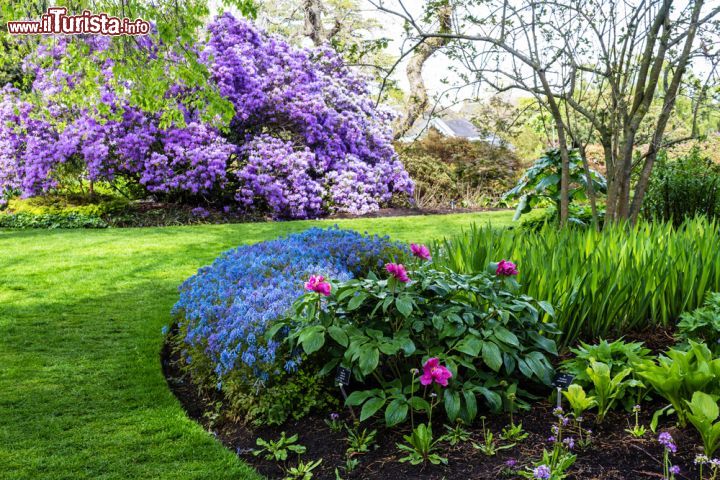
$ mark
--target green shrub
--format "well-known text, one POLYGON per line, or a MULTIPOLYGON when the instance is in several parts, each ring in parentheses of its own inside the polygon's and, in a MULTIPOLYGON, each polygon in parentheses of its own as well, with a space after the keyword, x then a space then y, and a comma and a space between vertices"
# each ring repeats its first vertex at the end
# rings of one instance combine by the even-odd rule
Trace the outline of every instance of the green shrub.
POLYGON ((653 172, 643 204, 643 214, 647 217, 667 221, 671 220, 677 225, 687 218, 699 215, 704 215, 711 217, 720 215, 720 166, 701 154, 698 147, 693 147, 689 153, 674 160, 669 160, 663 151, 659 156, 653 172))
POLYGON ((401 157, 406 170, 416 184, 413 196, 416 206, 422 207, 446 204, 458 197, 458 190, 457 179, 451 166, 427 154, 409 153, 401 157))
POLYGON ((338 406, 338 402, 335 396, 330 393, 332 390, 326 378, 321 378, 316 373, 310 373, 308 368, 302 368, 292 374, 281 373, 268 382, 268 386, 254 390, 248 388, 246 379, 231 375, 223 382, 223 389, 228 402, 229 410, 234 415, 257 426, 264 425, 281 425, 290 418, 297 420, 304 417, 313 411, 320 411, 335 410, 338 406))
POLYGON ((4 214, 0 214, 0 228, 27 229, 33 228, 52 229, 89 228, 105 228, 109 225, 99 217, 86 215, 78 213, 47 214, 14 213, 4 214))
POLYGON ((63 215, 76 214, 88 217, 100 217, 121 212, 129 208, 129 201, 123 198, 108 196, 96 196, 92 197, 77 195, 49 195, 40 197, 33 197, 24 199, 16 198, 10 200, 7 208, 10 213, 22 213, 30 215, 63 215))
MULTIPOLYGON (((547 357, 556 354, 555 343, 544 335, 555 332, 552 323, 540 323, 541 312, 553 313, 548 304, 511 292, 513 283, 491 274, 461 274, 433 268, 431 263, 409 273, 412 282, 404 283, 396 279, 379 278, 372 273, 365 279, 352 280, 342 285, 321 303, 316 293, 308 293, 295 304, 295 315, 274 329, 291 328, 288 340, 291 351, 301 347, 312 360, 324 365, 323 373, 332 373, 339 364, 349 369, 360 387, 348 397, 348 405, 362 405, 360 420, 366 419, 383 409, 387 425, 398 424, 407 418, 410 410, 428 411, 428 399, 412 395, 419 386, 414 369, 421 369, 429 358, 439 359, 453 374, 445 389, 435 385, 438 398, 451 422, 459 418, 469 425, 477 413, 476 395, 482 396, 494 412, 503 409, 505 393, 520 381, 550 384, 553 369, 547 357)), ((521 397, 526 393, 518 389, 515 405, 526 406, 521 397)))
POLYGON ((593 229, 558 229, 548 226, 535 233, 518 229, 509 231, 475 226, 460 236, 446 240, 438 246, 445 253, 436 256, 436 260, 459 272, 469 273, 482 271, 488 263, 497 259, 513 259, 518 265, 522 293, 550 302, 557 310, 556 324, 563 333, 558 340, 563 347, 574 344, 578 338, 589 339, 613 337, 655 325, 673 325, 682 312, 700 306, 707 292, 720 290, 720 226, 716 222, 703 219, 688 220, 677 228, 668 223, 639 223, 635 226, 613 225, 598 232, 593 229))
POLYGON ((501 201, 502 194, 511 187, 518 175, 521 167, 520 159, 505 146, 496 146, 486 142, 444 137, 432 128, 424 138, 409 145, 403 144, 395 145, 402 161, 416 185, 416 189, 415 200, 421 206, 445 206, 453 200, 457 205, 466 207, 479 205, 496 204, 501 201))
POLYGON ((679 341, 686 342, 691 339, 697 341, 707 343, 709 347, 715 354, 720 353, 720 293, 716 292, 710 292, 707 296, 704 306, 693 311, 683 313, 677 327, 678 331, 677 336, 679 341))

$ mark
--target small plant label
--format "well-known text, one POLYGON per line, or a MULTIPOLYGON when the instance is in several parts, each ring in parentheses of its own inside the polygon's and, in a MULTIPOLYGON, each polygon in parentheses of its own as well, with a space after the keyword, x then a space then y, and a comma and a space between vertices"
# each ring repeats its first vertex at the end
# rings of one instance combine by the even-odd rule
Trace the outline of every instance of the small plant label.
POLYGON ((571 385, 575 377, 573 375, 566 373, 560 373, 555 376, 552 382, 552 386, 559 389, 565 389, 571 385))
POLYGON ((350 382, 351 371, 348 369, 343 367, 339 367, 337 371, 335 381, 337 385, 342 386, 348 386, 350 382))

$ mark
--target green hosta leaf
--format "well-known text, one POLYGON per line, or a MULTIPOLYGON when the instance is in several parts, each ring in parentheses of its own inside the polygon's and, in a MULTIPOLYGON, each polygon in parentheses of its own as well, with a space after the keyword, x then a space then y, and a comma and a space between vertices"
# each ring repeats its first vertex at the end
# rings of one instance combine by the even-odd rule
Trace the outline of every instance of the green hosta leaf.
POLYGON ((396 398, 390 403, 385 411, 385 421, 388 426, 393 426, 398 424, 404 421, 407 417, 409 408, 406 399, 396 398))
POLYGON ((306 354, 310 355, 318 350, 324 345, 325 339, 325 327, 320 325, 316 325, 304 329, 300 334, 298 338, 306 354))
POLYGON ((328 328, 328 333, 333 340, 334 340, 339 344, 344 347, 348 347, 349 340, 347 335, 343 329, 337 326, 333 325, 328 328))
POLYGON ((360 307, 367 298, 368 294, 364 292, 360 292, 352 298, 348 303, 347 310, 350 311, 354 310, 360 307))
POLYGON ((363 405, 360 416, 360 420, 361 422, 373 416, 385 403, 385 399, 378 397, 373 397, 366 401, 363 405))
POLYGON ((345 404, 349 406, 356 406, 362 404, 365 400, 378 394, 380 390, 374 389, 376 390, 353 391, 348 397, 345 404))
POLYGON ((481 350, 483 342, 478 338, 473 336, 468 336, 456 344, 455 349, 466 354, 474 357, 478 355, 481 350))
POLYGON ((511 332, 503 327, 499 326, 494 329, 493 333, 496 338, 505 343, 516 347, 520 345, 517 337, 511 332))
POLYGON ((482 345, 482 356, 484 361, 493 371, 498 372, 502 364, 502 359, 500 350, 498 346, 493 342, 485 341, 482 345))
POLYGON ((361 351, 359 357, 359 367, 362 373, 366 375, 370 373, 377 368, 379 361, 379 350, 374 347, 365 346, 361 351))
POLYGON ((474 392, 469 390, 463 390, 462 394, 465 404, 467 416, 467 421, 472 422, 477 414, 477 402, 476 397, 474 392))
POLYGON ((396 299, 395 304, 398 311, 405 317, 409 317, 412 312, 413 308, 412 300, 409 296, 405 295, 401 295, 396 299))
POLYGON ((443 396, 445 409, 448 417, 451 422, 454 422, 457 418, 460 412, 460 397, 457 391, 446 389, 443 396))

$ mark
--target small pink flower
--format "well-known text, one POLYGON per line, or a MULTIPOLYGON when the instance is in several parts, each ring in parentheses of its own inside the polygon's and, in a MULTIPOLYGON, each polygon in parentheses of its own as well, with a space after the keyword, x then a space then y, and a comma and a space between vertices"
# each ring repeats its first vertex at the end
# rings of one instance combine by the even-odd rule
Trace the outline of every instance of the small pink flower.
POLYGON ((389 263, 385 265, 386 270, 395 278, 399 281, 405 283, 409 282, 409 278, 405 269, 404 265, 400 264, 389 263))
POLYGON ((496 271, 496 275, 503 276, 513 276, 519 273, 515 264, 509 261, 502 259, 498 264, 496 271))
POLYGON ((326 282, 324 277, 320 275, 312 275, 309 279, 305 284, 305 289, 309 291, 313 291, 321 294, 325 296, 329 296, 331 291, 331 287, 330 283, 326 282))
POLYGON ((426 260, 430 260, 431 256, 429 248, 425 245, 419 244, 414 244, 414 243, 410 245, 412 254, 416 257, 426 260))
POLYGON ((444 387, 448 386, 448 380, 453 377, 449 369, 439 364, 439 358, 434 357, 427 360, 427 361, 423 366, 423 373, 420 379, 420 383, 426 386, 431 384, 434 382, 444 387))

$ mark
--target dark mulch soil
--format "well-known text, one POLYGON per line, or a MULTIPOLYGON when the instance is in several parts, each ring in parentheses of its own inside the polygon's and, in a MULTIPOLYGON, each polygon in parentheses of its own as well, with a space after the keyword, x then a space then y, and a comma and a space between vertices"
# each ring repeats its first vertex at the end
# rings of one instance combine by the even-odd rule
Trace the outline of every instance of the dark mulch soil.
MULTIPOLYGON (((506 471, 504 462, 514 458, 521 465, 527 465, 541 455, 555 419, 552 414, 553 405, 546 401, 536 404, 531 411, 517 413, 514 420, 521 423, 530 436, 512 449, 500 451, 497 456, 487 457, 468 442, 452 447, 445 444, 441 453, 449 459, 447 466, 413 466, 398 461, 402 456, 395 445, 409 431, 409 426, 399 429, 385 429, 381 422, 369 427, 377 430, 377 445, 371 452, 357 457, 360 465, 351 473, 344 472, 347 444, 346 436, 343 432, 335 433, 325 423, 326 416, 313 416, 297 421, 291 421, 280 427, 251 428, 243 424, 222 419, 210 422, 211 415, 205 415, 218 398, 201 398, 192 380, 180 371, 167 345, 162 354, 163 370, 170 387, 189 415, 265 476, 272 479, 278 479, 284 476, 280 465, 251 455, 257 438, 277 439, 283 430, 288 436, 299 433, 299 443, 307 447, 307 452, 302 456, 305 461, 323 458, 322 464, 315 470, 313 478, 335 480, 336 467, 343 479, 474 479, 521 478, 506 471)), ((656 440, 657 436, 648 430, 643 438, 635 439, 624 431, 631 426, 631 415, 620 412, 611 412, 604 423, 596 426, 592 415, 587 415, 586 426, 593 430, 592 443, 588 448, 576 451, 578 457, 568 478, 575 480, 634 480, 662 478, 662 448, 656 440)), ((669 431, 678 445, 678 452, 672 460, 683 469, 679 479, 696 479, 698 474, 693 464, 694 455, 701 452, 701 442, 693 429, 678 430, 673 424, 672 419, 661 420, 658 431, 669 431)), ((496 436, 509 422, 508 415, 489 415, 485 423, 496 436)), ((649 426, 653 411, 664 404, 658 403, 645 405, 640 417, 642 424, 649 426)), ((476 424, 469 428, 474 442, 482 442, 482 428, 476 424)), ((666 343, 667 333, 656 333, 642 339, 656 338, 658 346, 666 343)), ((350 423, 350 414, 345 410, 342 418, 350 423)), ((434 430, 439 433, 443 427, 436 425, 434 430)))

